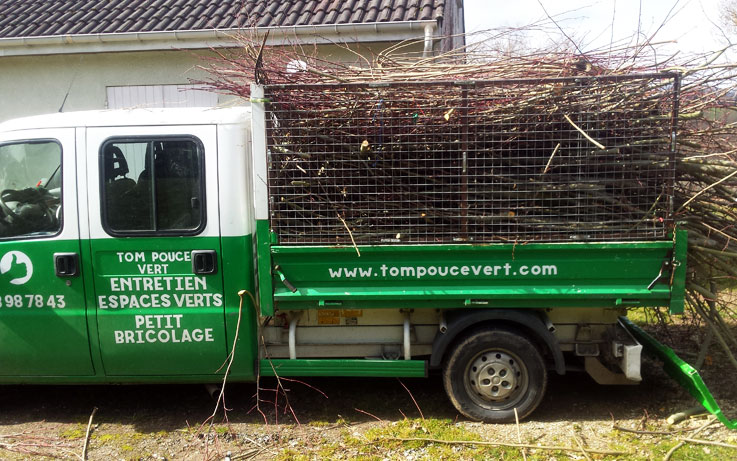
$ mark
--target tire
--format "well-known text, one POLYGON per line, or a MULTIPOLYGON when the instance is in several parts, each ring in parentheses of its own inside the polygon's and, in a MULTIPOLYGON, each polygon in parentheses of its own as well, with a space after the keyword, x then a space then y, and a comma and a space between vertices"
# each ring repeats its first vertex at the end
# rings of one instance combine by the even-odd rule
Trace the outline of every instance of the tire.
POLYGON ((445 389, 451 401, 458 411, 472 420, 496 423, 507 423, 515 421, 515 407, 520 420, 529 415, 541 403, 547 384, 547 370, 540 352, 533 342, 520 333, 510 329, 494 328, 472 333, 455 345, 448 355, 443 367, 443 380, 445 389))

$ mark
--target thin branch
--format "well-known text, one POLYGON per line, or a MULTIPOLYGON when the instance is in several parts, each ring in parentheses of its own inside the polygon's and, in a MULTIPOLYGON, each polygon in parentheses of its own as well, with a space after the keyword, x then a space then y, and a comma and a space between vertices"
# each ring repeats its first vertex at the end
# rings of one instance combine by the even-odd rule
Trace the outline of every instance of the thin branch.
POLYGON ((564 118, 578 131, 588 140, 601 150, 605 150, 607 148, 606 147, 592 138, 582 129, 571 120, 568 115, 564 114, 564 118))
POLYGON ((97 407, 94 407, 89 418, 84 441, 82 456, 82 460, 85 461, 87 460, 87 451, 91 434, 91 430, 93 419, 98 409, 97 407))
POLYGON ((553 19, 544 6, 541 0, 537 0, 540 6, 547 17, 558 29, 574 47, 575 47, 579 54, 583 55, 584 53, 579 47, 577 43, 569 36, 557 22, 553 19))
POLYGON ((723 447, 728 448, 737 449, 737 445, 720 442, 705 440, 702 439, 686 438, 681 439, 685 442, 697 444, 708 445, 723 447))
MULTIPOLYGON (((575 447, 555 446, 549 446, 515 443, 505 443, 499 442, 477 441, 451 440, 447 440, 428 438, 411 438, 389 437, 383 437, 379 440, 385 440, 407 442, 416 442, 433 443, 455 445, 499 446, 517 448, 526 448, 539 450, 552 451, 580 452, 579 448, 575 447)), ((593 449, 588 449, 589 453, 614 456, 629 455, 632 453, 620 451, 613 451, 593 449)))
POLYGON ((358 257, 360 257, 361 256, 360 251, 356 243, 352 233, 345 220, 340 214, 337 214, 337 216, 344 226, 348 233, 351 241, 356 252, 358 257))
POLYGON ((402 386, 409 395, 411 399, 416 407, 423 421, 425 420, 425 418, 421 409, 414 397, 410 391, 407 387, 401 380, 401 379, 397 378, 397 380, 402 386))
POLYGON ((240 299, 236 328, 232 346, 227 361, 227 366, 224 374, 220 391, 215 408, 210 418, 210 426, 212 426, 215 417, 219 409, 219 406, 221 402, 224 410, 227 415, 227 410, 225 404, 225 390, 231 367, 235 357, 236 348, 239 337, 242 315, 242 309, 244 298, 244 294, 248 294, 255 304, 255 297, 247 290, 241 290, 237 293, 240 299))
POLYGON ((735 171, 716 182, 708 186, 697 193, 688 200, 682 205, 678 208, 677 212, 683 209, 690 203, 702 194, 716 186, 729 179, 737 175, 737 169, 735 171))
POLYGON ((557 144, 549 158, 547 163, 542 173, 543 175, 547 173, 548 171, 553 158, 558 151, 561 146, 561 143, 557 143, 557 144))
MULTIPOLYGON (((516 407, 514 407, 515 421, 516 426, 518 443, 522 443, 521 437, 521 433, 520 429, 518 412, 516 407)), ((519 451, 521 451, 523 457, 523 461, 527 461, 526 450, 527 449, 523 448, 519 451)))
POLYGON ((371 417, 380 422, 382 422, 384 421, 380 418, 371 413, 368 412, 357 408, 354 408, 354 410, 361 413, 371 417))
MULTIPOLYGON (((683 440, 670 449, 666 454, 663 461, 669 461, 670 459, 677 450, 682 447, 687 443, 683 440)), ((702 432, 711 425, 717 421, 716 418, 710 417, 707 422, 695 431, 692 435, 694 436, 702 432)))
POLYGON ((574 432, 573 434, 573 438, 580 450, 584 456, 588 461, 592 461, 592 460, 586 449, 584 447, 582 442, 579 438, 574 432))

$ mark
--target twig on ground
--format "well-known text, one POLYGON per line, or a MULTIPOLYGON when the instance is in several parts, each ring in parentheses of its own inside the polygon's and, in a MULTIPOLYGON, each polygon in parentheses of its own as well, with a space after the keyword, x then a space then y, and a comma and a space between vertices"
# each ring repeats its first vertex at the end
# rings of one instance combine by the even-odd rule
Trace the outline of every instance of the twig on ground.
POLYGON ((64 441, 49 437, 35 435, 27 431, 20 433, 8 434, 0 435, 0 439, 8 441, 0 442, 0 448, 7 451, 35 457, 63 458, 62 453, 67 457, 74 457, 81 460, 82 456, 73 449, 74 447, 71 442, 64 441))
POLYGON ((675 435, 681 433, 688 432, 698 429, 696 428, 687 428, 670 431, 654 431, 640 430, 630 429, 615 425, 613 425, 612 428, 618 431, 631 433, 643 435, 675 435))
POLYGON ((699 414, 703 414, 707 412, 701 404, 690 408, 683 411, 678 412, 669 416, 666 421, 669 425, 673 425, 685 420, 693 416, 699 414))
MULTIPOLYGON (((552 446, 542 446, 518 443, 510 443, 479 441, 445 440, 429 438, 411 438, 389 437, 382 437, 381 440, 385 440, 407 442, 415 442, 436 443, 454 445, 470 445, 493 446, 500 446, 516 448, 526 448, 538 450, 553 451, 568 451, 580 452, 580 449, 576 447, 552 446)), ((588 453, 614 456, 627 455, 632 454, 627 452, 592 449, 587 449, 588 453)))
POLYGON ((85 461, 87 460, 87 451, 89 443, 93 419, 98 409, 97 407, 93 407, 93 409, 89 418, 84 441, 82 456, 82 460, 85 461))
MULTIPOLYGON (((515 406, 514 410, 517 433, 518 443, 522 443, 521 436, 519 421, 518 412, 516 407, 515 406)), ((526 449, 522 447, 521 451, 523 458, 524 461, 528 460, 527 459, 526 454, 526 449)))
POLYGON ((592 461, 592 459, 588 453, 586 448, 584 447, 583 443, 577 435, 573 431, 573 438, 580 450, 584 456, 588 461, 592 461))
POLYGON ((262 453, 265 449, 254 449, 249 451, 235 455, 234 455, 230 457, 231 461, 238 460, 249 459, 257 456, 262 453))
MULTIPOLYGON (((664 457, 664 461, 668 461, 679 448, 683 447, 687 442, 683 440, 669 450, 664 457)), ((705 424, 698 428, 692 435, 693 437, 703 431, 711 425, 717 421, 715 417, 710 417, 705 424)))
POLYGON ((686 438, 681 439, 685 442, 706 445, 710 445, 724 447, 728 448, 737 449, 737 445, 720 442, 705 440, 702 439, 686 438))
POLYGON ((614 417, 610 411, 610 415, 612 422, 612 429, 619 431, 644 435, 673 435, 686 432, 690 432, 699 429, 699 427, 693 427, 685 428, 669 431, 658 431, 640 430, 627 428, 620 426, 616 425, 614 417))

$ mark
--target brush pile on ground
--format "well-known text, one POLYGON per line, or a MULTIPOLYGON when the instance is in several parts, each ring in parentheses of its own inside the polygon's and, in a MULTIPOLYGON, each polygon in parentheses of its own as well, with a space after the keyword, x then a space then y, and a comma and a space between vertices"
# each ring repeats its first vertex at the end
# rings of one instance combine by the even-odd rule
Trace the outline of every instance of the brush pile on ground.
POLYGON ((267 84, 271 211, 281 243, 352 244, 567 241, 610 241, 666 238, 677 223, 689 231, 688 303, 714 330, 714 334, 736 366, 731 350, 737 350, 737 342, 722 318, 734 313, 727 299, 717 299, 716 291, 731 287, 737 275, 737 193, 737 150, 734 65, 721 63, 720 53, 683 59, 657 57, 652 44, 585 53, 563 50, 511 54, 487 48, 428 57, 400 54, 401 46, 367 58, 356 53, 354 63, 329 62, 292 47, 269 48, 245 39, 238 55, 222 55, 211 63, 212 87, 218 91, 250 98, 250 82, 267 84))

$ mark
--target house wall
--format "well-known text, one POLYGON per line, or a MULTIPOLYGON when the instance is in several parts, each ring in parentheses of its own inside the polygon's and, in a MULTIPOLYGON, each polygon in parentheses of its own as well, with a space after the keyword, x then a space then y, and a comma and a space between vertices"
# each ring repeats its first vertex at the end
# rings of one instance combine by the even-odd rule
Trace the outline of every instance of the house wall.
MULTIPOLYGON (((62 105, 65 112, 107 108, 106 86, 187 84, 194 80, 205 80, 208 76, 207 72, 196 67, 208 63, 202 58, 214 55, 208 51, 184 50, 106 53, 66 55, 23 56, 0 57, 0 121, 24 116, 58 112, 62 105)), ((323 59, 358 63, 357 55, 339 46, 324 45, 313 48, 323 59)), ((391 44, 387 43, 362 44, 358 49, 365 56, 376 54, 391 44)), ((238 104, 240 100, 230 95, 218 95, 219 105, 238 104)), ((402 52, 422 52, 422 43, 416 43, 409 47, 402 48, 402 52)))
POLYGON ((165 51, 161 52, 139 52, 123 53, 0 57, 0 99, 3 103, 0 107, 0 120, 18 117, 59 111, 64 102, 64 112, 106 108, 106 87, 136 84, 163 84, 188 83, 188 78, 205 78, 204 72, 194 68, 198 60, 196 52, 165 51))

